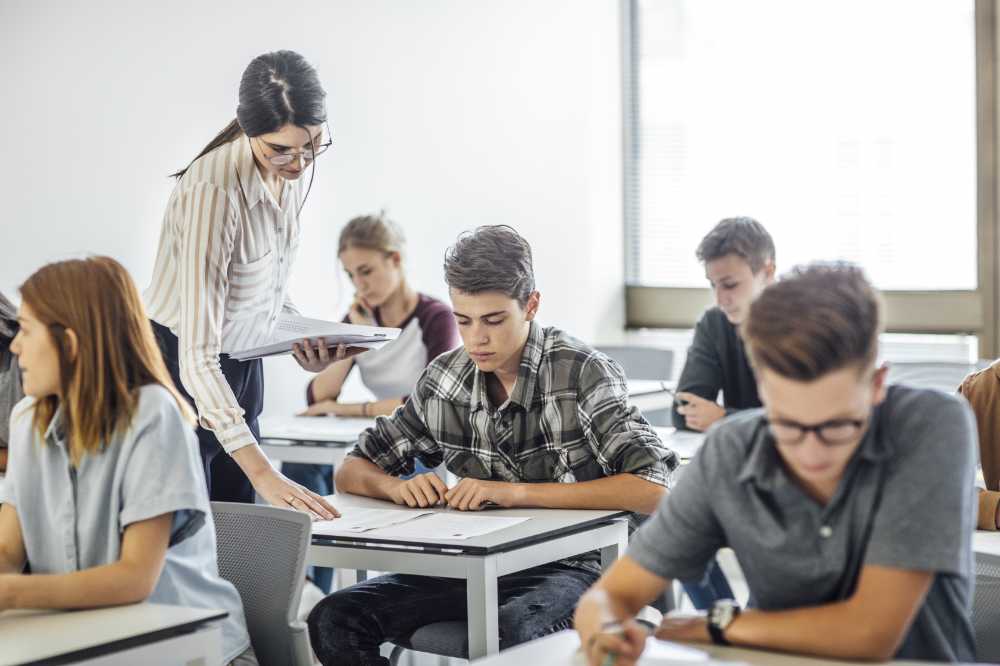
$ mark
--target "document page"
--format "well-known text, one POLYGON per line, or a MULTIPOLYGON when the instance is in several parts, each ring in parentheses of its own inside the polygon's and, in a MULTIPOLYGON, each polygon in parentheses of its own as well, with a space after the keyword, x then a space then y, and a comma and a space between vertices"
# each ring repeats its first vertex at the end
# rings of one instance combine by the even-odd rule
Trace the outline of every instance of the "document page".
POLYGON ((428 516, 377 530, 371 536, 415 540, 463 539, 480 536, 511 527, 529 520, 529 517, 508 517, 484 516, 480 514, 455 511, 439 511, 428 516))
POLYGON ((397 338, 402 330, 395 328, 357 325, 313 319, 285 313, 279 316, 276 322, 268 344, 237 351, 230 354, 232 358, 241 361, 288 353, 291 351, 293 344, 305 338, 316 340, 322 338, 327 346, 337 346, 341 344, 360 349, 375 349, 397 338))
POLYGON ((432 513, 431 511, 423 511, 365 508, 356 508, 342 511, 341 517, 331 520, 312 522, 312 534, 331 535, 349 533, 361 533, 373 530, 411 521, 432 513))

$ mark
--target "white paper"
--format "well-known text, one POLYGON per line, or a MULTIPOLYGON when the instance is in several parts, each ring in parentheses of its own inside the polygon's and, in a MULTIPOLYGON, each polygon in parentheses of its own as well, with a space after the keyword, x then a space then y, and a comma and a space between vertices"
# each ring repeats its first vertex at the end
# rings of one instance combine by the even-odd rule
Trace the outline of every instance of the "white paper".
POLYGON ((677 643, 660 640, 651 636, 647 640, 644 650, 639 662, 639 666, 666 666, 670 664, 678 664, 696 662, 705 662, 709 660, 709 654, 701 650, 677 643))
POLYGON ((322 338, 327 346, 345 345, 370 349, 375 349, 397 338, 402 330, 396 328, 367 326, 313 319, 287 313, 279 315, 268 344, 237 351, 229 355, 236 360, 247 360, 291 352, 293 344, 305 338, 315 339, 322 338))
POLYGON ((413 540, 433 540, 450 539, 460 540, 487 534, 511 527, 529 520, 529 517, 500 517, 454 511, 439 511, 416 520, 373 531, 372 536, 413 540))
POLYGON ((360 533, 412 521, 433 512, 424 511, 366 508, 355 508, 343 511, 340 518, 312 523, 312 534, 333 535, 347 533, 360 533))
POLYGON ((350 443, 356 441, 364 430, 374 425, 374 418, 363 418, 328 416, 270 416, 258 418, 261 438, 276 439, 287 439, 299 441, 332 442, 350 443))
POLYGON ((654 430, 666 446, 676 452, 681 458, 686 460, 693 458, 704 442, 705 438, 705 434, 701 432, 697 432, 682 430, 677 430, 671 427, 654 427, 654 430))

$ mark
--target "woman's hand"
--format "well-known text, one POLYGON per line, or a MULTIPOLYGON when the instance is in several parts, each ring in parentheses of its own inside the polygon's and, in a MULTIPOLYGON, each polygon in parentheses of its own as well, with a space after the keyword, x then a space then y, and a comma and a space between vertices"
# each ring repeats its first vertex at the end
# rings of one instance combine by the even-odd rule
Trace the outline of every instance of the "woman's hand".
POLYGON ((348 357, 347 348, 342 344, 338 346, 332 355, 322 339, 316 339, 315 348, 309 339, 304 339, 299 343, 293 344, 292 352, 296 360, 303 369, 315 373, 320 372, 331 364, 344 359, 348 357))
POLYGON ((374 308, 356 293, 354 299, 348 313, 348 319, 352 324, 373 326, 376 325, 373 313, 374 308))
POLYGON ((687 428, 698 431, 705 431, 715 422, 725 416, 725 410, 715 402, 689 392, 678 392, 676 397, 686 403, 677 407, 677 412, 685 417, 685 423, 687 428))
POLYGON ((273 468, 269 467, 249 479, 256 491, 260 495, 270 504, 281 508, 289 508, 308 513, 316 520, 327 520, 340 517, 340 513, 324 498, 297 483, 292 481, 273 468))
POLYGON ((326 399, 312 404, 305 410, 297 415, 300 416, 320 416, 331 415, 343 417, 353 417, 362 416, 360 405, 348 403, 340 403, 332 399, 326 399))

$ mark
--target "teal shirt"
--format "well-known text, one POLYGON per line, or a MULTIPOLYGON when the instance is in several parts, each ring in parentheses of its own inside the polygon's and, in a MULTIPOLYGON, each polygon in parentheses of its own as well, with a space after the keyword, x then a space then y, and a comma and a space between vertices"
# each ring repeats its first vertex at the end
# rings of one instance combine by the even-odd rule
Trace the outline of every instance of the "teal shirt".
POLYGON ((33 573, 67 573, 114 563, 120 559, 122 534, 130 524, 173 512, 171 536, 162 573, 148 601, 162 604, 225 610, 230 614, 222 623, 224 664, 250 647, 240 596, 234 586, 220 577, 217 564, 215 529, 194 429, 184 421, 171 394, 160 385, 141 387, 138 408, 129 427, 99 453, 85 455, 76 470, 71 466, 60 410, 53 419, 42 443, 32 427, 33 399, 27 398, 18 403, 12 415, 6 500, 16 507, 28 558, 33 573))

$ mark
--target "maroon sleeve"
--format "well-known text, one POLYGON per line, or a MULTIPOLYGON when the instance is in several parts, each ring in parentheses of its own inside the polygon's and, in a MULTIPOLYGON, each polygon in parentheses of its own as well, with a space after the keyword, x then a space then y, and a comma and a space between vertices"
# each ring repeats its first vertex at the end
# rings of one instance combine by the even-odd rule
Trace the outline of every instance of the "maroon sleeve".
POLYGON ((443 303, 437 302, 428 307, 427 315, 421 323, 423 344, 427 350, 427 364, 443 353, 450 351, 461 345, 460 338, 454 316, 450 308, 443 303))

